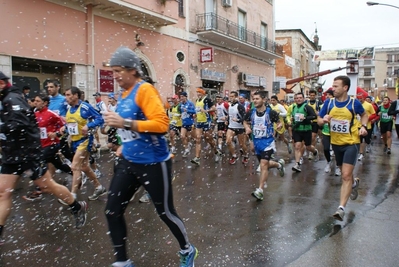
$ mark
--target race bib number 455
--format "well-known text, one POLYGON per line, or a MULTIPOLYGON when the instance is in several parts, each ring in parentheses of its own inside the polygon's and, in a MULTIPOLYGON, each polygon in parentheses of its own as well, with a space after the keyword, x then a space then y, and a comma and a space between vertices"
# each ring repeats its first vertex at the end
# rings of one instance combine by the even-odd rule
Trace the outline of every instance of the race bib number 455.
POLYGON ((122 129, 118 129, 117 132, 123 143, 127 142, 131 142, 132 141, 140 138, 140 137, 139 133, 133 131, 122 129))
POLYGON ((350 124, 349 120, 339 120, 332 118, 330 122, 330 131, 333 132, 338 133, 342 133, 349 134, 350 132, 350 124))

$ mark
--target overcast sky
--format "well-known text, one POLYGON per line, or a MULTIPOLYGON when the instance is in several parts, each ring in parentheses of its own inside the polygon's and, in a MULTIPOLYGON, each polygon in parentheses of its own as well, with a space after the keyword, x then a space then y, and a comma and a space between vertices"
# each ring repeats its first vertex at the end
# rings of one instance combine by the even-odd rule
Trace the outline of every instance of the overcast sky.
MULTIPOLYGON (((365 0, 275 0, 275 13, 276 29, 301 29, 312 41, 316 24, 318 29, 319 42, 323 50, 354 48, 361 48, 370 46, 379 47, 388 47, 399 46, 399 34, 397 29, 399 25, 399 9, 387 6, 378 5, 376 6, 368 6, 365 0)), ((320 71, 337 67, 342 67, 346 65, 346 61, 338 61, 334 62, 321 62, 320 71)), ((345 74, 345 72, 337 72, 321 77, 320 82, 326 81, 325 87, 331 86, 334 77, 341 74, 345 74)), ((399 0, 386 0, 382 1, 373 1, 399 7, 399 0)))

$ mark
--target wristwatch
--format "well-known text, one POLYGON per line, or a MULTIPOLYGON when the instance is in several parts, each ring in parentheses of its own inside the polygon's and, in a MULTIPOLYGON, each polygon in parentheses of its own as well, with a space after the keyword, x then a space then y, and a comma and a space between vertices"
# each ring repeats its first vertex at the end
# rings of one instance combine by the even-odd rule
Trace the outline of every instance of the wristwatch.
POLYGON ((126 130, 131 130, 131 128, 132 120, 130 119, 124 119, 124 123, 123 125, 126 130))
POLYGON ((367 125, 365 124, 363 124, 362 127, 365 127, 366 131, 367 129, 367 125))

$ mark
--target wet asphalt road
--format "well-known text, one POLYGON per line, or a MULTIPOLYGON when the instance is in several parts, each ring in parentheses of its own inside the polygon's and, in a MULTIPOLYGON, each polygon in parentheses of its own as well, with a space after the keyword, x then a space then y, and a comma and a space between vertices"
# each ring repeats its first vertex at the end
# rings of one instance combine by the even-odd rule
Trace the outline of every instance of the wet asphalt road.
MULTIPOLYGON (((319 240, 333 235, 349 224, 353 223, 388 197, 398 187, 398 162, 397 157, 399 141, 395 138, 393 146, 393 154, 389 156, 383 154, 381 140, 376 138, 372 150, 355 169, 361 180, 358 199, 348 203, 344 222, 335 222, 331 216, 339 204, 340 177, 324 173, 325 161, 323 157, 316 163, 305 160, 301 174, 292 173, 293 160, 282 143, 278 143, 278 155, 287 161, 286 175, 282 178, 271 172, 263 202, 258 202, 250 195, 258 183, 258 176, 255 172, 255 157, 251 157, 249 165, 244 167, 240 162, 232 166, 227 163, 227 156, 219 163, 202 159, 201 166, 197 167, 179 155, 175 157, 174 199, 178 213, 184 219, 191 242, 200 250, 195 266, 247 266, 252 267, 275 266, 284 266, 292 262, 314 246, 319 240)), ((58 203, 54 197, 47 195, 39 202, 26 202, 21 198, 29 187, 29 179, 24 178, 18 185, 14 194, 12 212, 8 220, 4 235, 7 241, 0 249, 1 256, 0 266, 109 266, 113 261, 113 252, 103 211, 107 197, 101 197, 98 201, 89 201, 89 214, 86 226, 80 230, 73 229, 74 221, 68 210, 58 203)), ((126 218, 129 230, 128 239, 129 255, 137 267, 162 266, 178 266, 178 243, 158 217, 152 204, 139 203, 140 192, 127 209, 126 218)), ((99 162, 103 175, 101 181, 108 186, 112 172, 112 161, 109 154, 103 154, 99 162)), ((91 184, 86 184, 78 198, 84 199, 95 190, 91 184)), ((323 150, 318 143, 319 151, 323 150)))

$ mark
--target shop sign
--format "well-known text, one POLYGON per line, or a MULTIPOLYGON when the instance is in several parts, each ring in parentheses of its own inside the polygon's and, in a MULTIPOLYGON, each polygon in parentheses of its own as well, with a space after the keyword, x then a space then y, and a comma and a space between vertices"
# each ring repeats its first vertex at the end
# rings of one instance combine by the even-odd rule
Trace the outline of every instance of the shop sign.
POLYGON ((206 80, 217 81, 221 82, 225 82, 226 80, 226 73, 214 71, 207 69, 201 69, 201 79, 206 80))
POLYGON ((107 70, 98 70, 98 85, 100 90, 99 91, 103 93, 107 93, 114 92, 114 86, 113 71, 107 70))
POLYGON ((258 76, 246 74, 246 82, 245 80, 246 84, 244 85, 248 86, 259 87, 260 85, 260 79, 259 79, 260 77, 258 76))
POLYGON ((266 78, 264 77, 260 77, 259 81, 260 79, 260 87, 266 88, 266 78))
POLYGON ((200 61, 201 63, 208 62, 213 62, 213 48, 203 48, 201 49, 200 50, 200 61))

